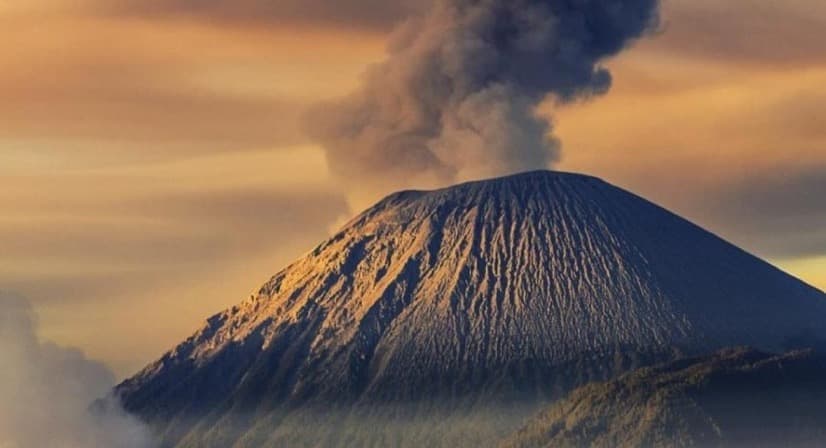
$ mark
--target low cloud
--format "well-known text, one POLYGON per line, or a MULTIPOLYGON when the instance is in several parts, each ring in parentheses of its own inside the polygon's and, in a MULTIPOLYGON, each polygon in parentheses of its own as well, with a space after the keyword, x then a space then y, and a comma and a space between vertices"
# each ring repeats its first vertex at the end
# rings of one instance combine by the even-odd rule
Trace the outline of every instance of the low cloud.
POLYGON ((152 446, 151 437, 146 427, 123 411, 115 398, 109 395, 115 382, 114 376, 103 364, 87 359, 81 352, 38 341, 34 314, 27 300, 8 293, 0 293, 0 366, 0 446, 11 448, 148 448, 152 446), (110 397, 92 405, 97 400, 106 396, 110 397))

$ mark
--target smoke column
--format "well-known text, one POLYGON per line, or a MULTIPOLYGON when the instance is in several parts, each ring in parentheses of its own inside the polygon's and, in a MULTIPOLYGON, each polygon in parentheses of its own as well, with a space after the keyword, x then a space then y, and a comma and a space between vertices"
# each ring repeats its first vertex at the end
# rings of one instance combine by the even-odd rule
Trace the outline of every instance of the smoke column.
POLYGON ((0 448, 152 448, 149 429, 124 412, 114 397, 98 401, 93 407, 93 402, 111 393, 115 378, 104 365, 87 359, 78 351, 39 342, 36 335, 35 317, 27 300, 14 295, 0 292, 0 448))
POLYGON ((561 103, 600 94, 610 89, 611 75, 599 62, 622 51, 630 42, 656 27, 659 15, 658 0, 439 0, 422 16, 410 19, 393 32, 385 61, 367 69, 360 90, 338 101, 318 105, 307 116, 309 135, 324 147, 331 171, 345 185, 352 204, 398 188, 439 186, 457 181, 549 167, 558 158, 559 144, 551 135, 551 122, 536 115, 536 107, 549 95, 561 103))

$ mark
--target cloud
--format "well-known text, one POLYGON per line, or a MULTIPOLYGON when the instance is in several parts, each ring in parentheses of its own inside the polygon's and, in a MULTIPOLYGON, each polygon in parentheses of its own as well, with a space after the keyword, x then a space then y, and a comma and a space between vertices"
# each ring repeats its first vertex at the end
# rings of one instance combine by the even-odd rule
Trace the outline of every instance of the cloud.
POLYGON ((150 434, 143 425, 125 413, 110 394, 115 381, 111 372, 102 364, 86 359, 81 352, 38 341, 32 309, 26 299, 7 293, 0 293, 0 366, 0 429, 0 446, 12 448, 99 448, 103 447, 146 448, 152 446, 150 434), (92 405, 94 401, 108 395, 109 398, 92 405))
MULTIPOLYGON (((109 53, 94 61, 84 60, 92 55, 77 55, 68 61, 48 59, 30 55, 27 69, 18 74, 11 70, 0 72, 0 140, 59 140, 61 145, 71 148, 70 141, 107 142, 112 152, 123 146, 152 145, 139 151, 208 152, 218 150, 256 149, 289 145, 306 140, 300 132, 299 119, 306 102, 279 94, 274 97, 245 95, 199 86, 184 73, 176 73, 174 67, 157 68, 151 58, 123 61, 109 53)), ((121 45, 123 51, 130 51, 130 45, 121 45)), ((185 73, 194 68, 177 68, 185 73)))
MULTIPOLYGON (((236 189, 190 192, 164 190, 156 194, 133 197, 126 195, 116 198, 99 197, 92 203, 73 203, 71 196, 63 196, 64 203, 51 208, 51 219, 12 218, 0 219, 0 244, 4 249, 0 262, 0 283, 26 293, 40 304, 106 300, 113 303, 123 302, 139 291, 162 290, 202 279, 233 265, 263 258, 271 261, 274 270, 306 251, 328 234, 329 227, 347 212, 345 200, 335 192, 315 191, 280 191, 276 189, 236 189)), ((261 272, 259 281, 272 272, 261 272)))
POLYGON ((386 30, 415 9, 427 4, 427 1, 402 0, 391 1, 383 0, 341 0, 334 2, 327 0, 215 0, 208 1, 190 0, 126 0, 119 2, 104 4, 98 7, 117 13, 137 14, 153 17, 186 16, 200 18, 219 23, 253 23, 274 25, 292 23, 364 29, 381 31, 386 30))
POLYGON ((283 245, 302 234, 323 234, 329 225, 347 210, 342 197, 332 192, 296 191, 282 191, 270 189, 237 189, 194 192, 165 191, 162 195, 150 195, 109 200, 101 198, 95 203, 62 208, 63 212, 73 212, 75 216, 59 216, 33 223, 26 219, 0 219, 0 239, 3 243, 5 256, 21 259, 31 257, 43 260, 58 257, 71 257, 75 263, 90 262, 104 264, 120 263, 126 266, 140 266, 157 257, 159 268, 167 269, 177 264, 216 259, 235 254, 266 251, 274 245, 283 245))
POLYGON ((616 54, 658 22, 658 0, 619 1, 615 0, 559 1, 536 0, 502 1, 439 0, 427 13, 409 20, 394 32, 385 61, 370 68, 359 91, 339 101, 320 105, 307 116, 309 134, 325 147, 332 172, 348 187, 351 196, 374 195, 409 186, 431 186, 549 166, 557 158, 558 144, 549 134, 551 126, 548 120, 535 114, 537 105, 549 95, 563 102, 605 93, 611 85, 611 74, 599 64, 605 58, 616 54))
POLYGON ((221 28, 195 20, 150 20, 119 16, 107 17, 66 12, 43 16, 27 14, 9 17, 0 10, 0 38, 7 43, 0 52, 0 145, 46 145, 69 153, 90 147, 101 154, 191 154, 283 148, 307 141, 298 120, 307 105, 352 83, 363 63, 353 61, 373 52, 380 53, 381 43, 340 32, 276 28, 259 30, 235 27, 221 28), (318 70, 319 64, 325 64, 327 70, 318 70))
POLYGON ((807 0, 786 0, 782 2, 751 0, 730 1, 702 0, 683 1, 672 0, 665 2, 667 18, 664 22, 664 31, 661 38, 648 44, 652 48, 694 59, 711 60, 736 64, 748 64, 754 68, 802 67, 826 62, 821 43, 826 35, 826 5, 822 2, 807 0))
POLYGON ((708 213, 713 225, 735 236, 736 241, 764 256, 783 259, 826 255, 826 181, 826 165, 794 169, 783 169, 757 174, 723 188, 715 195, 707 199, 708 213))

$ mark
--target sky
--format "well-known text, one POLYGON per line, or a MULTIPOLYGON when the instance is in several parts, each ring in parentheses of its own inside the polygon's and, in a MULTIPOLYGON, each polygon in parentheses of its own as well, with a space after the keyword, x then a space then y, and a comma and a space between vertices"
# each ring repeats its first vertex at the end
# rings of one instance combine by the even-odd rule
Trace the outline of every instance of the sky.
MULTIPOLYGON (((90 358, 104 360, 122 379, 191 334, 210 315, 243 299, 278 270, 316 245, 361 206, 385 192, 354 202, 329 168, 324 150, 304 133, 306 112, 319 103, 351 93, 360 83, 367 66, 382 61, 390 32, 400 20, 424 7, 422 1, 340 0, 214 0, 6 0, 0 4, 0 237, 0 287, 27 297, 39 315, 40 338, 82 349, 90 358)), ((666 0, 659 30, 605 63, 613 72, 613 87, 607 94, 562 105, 548 99, 539 112, 552 118, 562 154, 553 168, 596 175, 663 205, 820 288, 826 290, 826 90, 826 4, 819 0, 666 0)))

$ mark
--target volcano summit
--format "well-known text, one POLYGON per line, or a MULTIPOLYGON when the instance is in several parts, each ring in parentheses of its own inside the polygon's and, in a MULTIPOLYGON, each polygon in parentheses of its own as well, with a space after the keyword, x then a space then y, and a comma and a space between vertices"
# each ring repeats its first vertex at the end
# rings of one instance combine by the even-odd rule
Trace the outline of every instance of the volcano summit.
POLYGON ((388 445, 427 446, 493 446, 539 408, 587 381, 609 378, 641 365, 741 345, 777 352, 801 341, 826 339, 826 295, 662 208, 591 176, 541 171, 435 190, 394 193, 354 219, 333 237, 276 275, 245 302, 213 317, 196 334, 117 389, 127 407, 155 427, 164 447, 353 446, 388 445))

